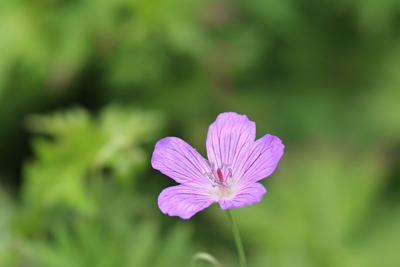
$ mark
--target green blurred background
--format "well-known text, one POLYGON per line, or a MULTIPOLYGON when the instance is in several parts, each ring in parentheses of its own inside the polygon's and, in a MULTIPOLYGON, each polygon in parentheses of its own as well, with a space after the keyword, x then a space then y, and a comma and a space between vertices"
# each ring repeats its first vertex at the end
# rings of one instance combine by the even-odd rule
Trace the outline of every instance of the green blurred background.
POLYGON ((208 127, 221 112, 232 111, 246 115, 257 124, 257 138, 269 133, 279 136, 286 146, 285 153, 274 174, 261 182, 269 189, 262 202, 234 211, 250 266, 259 267, 396 267, 400 265, 400 2, 396 0, 280 0, 213 1, 205 0, 0 0, 0 267, 167 267, 188 266, 195 251, 212 253, 225 267, 239 266, 234 242, 226 213, 213 206, 186 220, 161 214, 157 205, 157 198, 162 189, 175 184, 173 180, 152 169, 150 159, 156 141, 166 136, 180 136, 206 157, 205 142, 208 127))

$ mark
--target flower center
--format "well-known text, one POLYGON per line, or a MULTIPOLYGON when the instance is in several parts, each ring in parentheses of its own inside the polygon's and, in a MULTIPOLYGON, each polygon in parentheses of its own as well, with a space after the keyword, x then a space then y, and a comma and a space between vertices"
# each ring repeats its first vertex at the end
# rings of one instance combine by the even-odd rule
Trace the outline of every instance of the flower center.
POLYGON ((210 173, 205 173, 205 175, 209 178, 212 183, 212 187, 216 187, 217 186, 221 189, 223 190, 225 188, 230 188, 229 184, 228 179, 232 177, 232 169, 227 167, 231 166, 229 165, 231 164, 223 164, 215 170, 215 164, 211 162, 211 168, 212 172, 210 173))

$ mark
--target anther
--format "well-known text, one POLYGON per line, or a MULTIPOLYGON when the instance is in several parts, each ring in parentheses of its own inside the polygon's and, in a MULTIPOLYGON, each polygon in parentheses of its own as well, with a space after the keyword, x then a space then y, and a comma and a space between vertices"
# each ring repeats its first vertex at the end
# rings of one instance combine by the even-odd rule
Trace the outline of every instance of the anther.
POLYGON ((221 181, 215 180, 215 184, 216 183, 219 185, 221 185, 228 188, 230 187, 228 183, 221 181))
POLYGON ((215 170, 215 163, 213 162, 211 162, 210 166, 211 164, 211 169, 213 173, 215 170))

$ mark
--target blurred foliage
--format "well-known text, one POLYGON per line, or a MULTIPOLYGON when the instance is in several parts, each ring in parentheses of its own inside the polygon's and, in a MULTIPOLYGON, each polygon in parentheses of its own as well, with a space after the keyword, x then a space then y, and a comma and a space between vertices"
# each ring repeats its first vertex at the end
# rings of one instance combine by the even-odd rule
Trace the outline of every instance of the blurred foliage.
POLYGON ((160 119, 156 114, 144 113, 116 106, 109 106, 99 116, 98 121, 93 121, 85 110, 77 109, 48 116, 33 116, 29 118, 28 123, 32 131, 46 136, 34 140, 33 144, 38 160, 26 166, 25 171, 26 182, 24 185, 26 201, 32 205, 42 205, 47 206, 61 203, 79 210, 93 210, 97 204, 87 199, 99 192, 88 192, 88 190, 101 190, 101 181, 98 172, 107 167, 112 172, 112 176, 127 187, 132 187, 132 179, 147 163, 149 157, 143 149, 139 147, 140 143, 154 139, 154 133, 160 126, 160 119))
POLYGON ((187 245, 191 233, 190 226, 177 226, 162 238, 159 235, 161 225, 154 220, 141 219, 145 205, 141 203, 143 198, 139 192, 132 194, 135 189, 135 181, 140 175, 150 156, 140 146, 154 138, 161 125, 160 116, 156 113, 142 112, 135 109, 112 105, 105 108, 96 118, 92 118, 86 110, 77 108, 49 115, 36 115, 29 117, 28 124, 29 128, 38 135, 33 141, 36 159, 26 164, 24 176, 26 180, 22 189, 24 208, 14 217, 14 229, 10 224, 10 200, 2 201, 2 229, 1 244, 2 248, 1 266, 23 266, 92 266, 166 266, 175 266, 184 265, 195 251, 187 245), (7 246, 7 242, 21 243, 16 247, 7 246))
POLYGON ((156 200, 160 190, 175 183, 150 167, 150 157, 156 141, 165 136, 180 136, 205 156, 205 141, 208 127, 220 112, 233 111, 244 114, 257 123, 257 137, 270 133, 279 136, 287 147, 276 172, 264 182, 268 191, 261 203, 235 211, 251 266, 400 266, 400 234, 398 226, 400 222, 400 62, 399 1, 347 0, 332 1, 288 0, 281 1, 169 0, 0 0, 0 267, 39 266, 188 266, 195 252, 201 250, 213 255, 225 266, 237 266, 235 249, 225 213, 212 206, 186 222, 163 215, 158 209, 156 200))
POLYGON ((285 156, 284 162, 292 162, 291 167, 275 174, 280 178, 274 180, 269 187, 268 200, 247 209, 243 209, 237 212, 240 216, 239 224, 243 227, 243 231, 258 247, 253 249, 258 250, 256 266, 261 266, 263 262, 270 262, 272 266, 374 266, 382 265, 387 266, 398 266, 400 262, 398 255, 400 232, 397 226, 400 222, 399 205, 382 211, 377 196, 382 187, 381 175, 386 166, 379 158, 376 152, 363 148, 357 148, 355 153, 351 144, 332 146, 319 141, 295 152, 289 151, 285 156), (253 214, 257 214, 257 220, 250 220, 246 219, 253 214), (391 235, 383 238, 382 229, 391 235), (296 161, 300 157, 305 157, 303 161, 296 161), (354 159, 354 155, 360 155, 360 151, 362 155, 354 159), (268 253, 261 253, 264 249, 268 253), (383 252, 382 247, 386 248, 383 252))

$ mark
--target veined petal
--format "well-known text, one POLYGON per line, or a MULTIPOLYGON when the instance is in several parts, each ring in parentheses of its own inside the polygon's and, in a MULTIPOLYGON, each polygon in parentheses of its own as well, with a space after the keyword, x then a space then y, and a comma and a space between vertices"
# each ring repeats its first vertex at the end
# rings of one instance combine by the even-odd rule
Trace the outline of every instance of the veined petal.
POLYGON ((230 198, 226 199, 219 200, 218 202, 220 206, 223 210, 234 208, 241 208, 245 206, 246 205, 250 205, 256 202, 260 202, 261 201, 263 196, 267 191, 264 186, 259 183, 255 183, 251 182, 242 187, 233 195, 230 198))
POLYGON ((153 168, 172 178, 177 182, 186 185, 210 185, 210 182, 205 175, 205 173, 210 173, 211 170, 205 159, 192 147, 180 138, 172 137, 167 137, 157 142, 152 156, 151 163, 153 168))
POLYGON ((162 212, 171 216, 178 216, 184 219, 188 219, 198 212, 210 206, 214 201, 211 196, 207 194, 207 192, 198 187, 191 187, 184 185, 178 185, 176 186, 168 187, 161 192, 158 198, 158 203, 159 207, 162 212))
POLYGON ((223 113, 218 116, 215 122, 210 125, 208 132, 206 144, 208 159, 218 167, 222 166, 224 164, 230 164, 230 168, 235 169, 237 165, 241 162, 249 147, 251 146, 255 139, 255 123, 249 120, 246 115, 242 115, 232 112, 223 113))
POLYGON ((248 151, 249 152, 245 155, 245 159, 238 167, 234 175, 237 178, 235 182, 236 185, 247 183, 251 181, 256 182, 267 177, 268 176, 273 173, 279 161, 283 154, 284 146, 279 138, 272 135, 268 134, 254 142, 252 146, 248 151))

